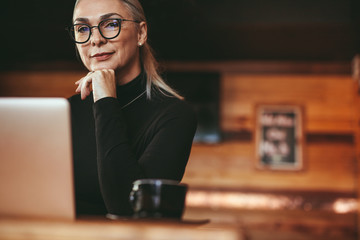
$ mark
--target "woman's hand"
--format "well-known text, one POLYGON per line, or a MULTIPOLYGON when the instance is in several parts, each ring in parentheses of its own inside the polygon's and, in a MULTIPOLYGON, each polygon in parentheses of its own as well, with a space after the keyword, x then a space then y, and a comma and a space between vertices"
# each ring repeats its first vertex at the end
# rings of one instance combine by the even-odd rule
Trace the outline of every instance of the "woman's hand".
POLYGON ((114 70, 110 69, 106 69, 102 70, 98 70, 93 72, 90 72, 84 77, 75 83, 78 85, 76 92, 81 93, 81 99, 83 100, 90 95, 91 91, 93 91, 93 97, 95 102, 102 98, 108 97, 112 97, 116 98, 116 87, 115 74, 114 70))

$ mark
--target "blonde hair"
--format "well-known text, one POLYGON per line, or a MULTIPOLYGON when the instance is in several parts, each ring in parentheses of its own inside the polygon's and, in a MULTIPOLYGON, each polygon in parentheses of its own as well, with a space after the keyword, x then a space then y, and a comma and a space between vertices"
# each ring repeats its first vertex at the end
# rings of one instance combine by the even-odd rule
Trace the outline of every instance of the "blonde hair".
MULTIPOLYGON (((156 59, 155 59, 153 51, 150 45, 146 41, 140 48, 140 57, 141 65, 146 74, 147 78, 146 85, 146 94, 148 99, 151 99, 151 91, 153 87, 160 91, 163 95, 171 95, 183 100, 183 97, 180 95, 173 89, 168 85, 166 83, 160 75, 159 70, 159 65, 156 59)), ((146 22, 145 14, 143 8, 141 4, 138 0, 118 0, 123 3, 131 15, 133 20, 141 22, 146 22)), ((75 7, 82 0, 76 0, 75 7)))

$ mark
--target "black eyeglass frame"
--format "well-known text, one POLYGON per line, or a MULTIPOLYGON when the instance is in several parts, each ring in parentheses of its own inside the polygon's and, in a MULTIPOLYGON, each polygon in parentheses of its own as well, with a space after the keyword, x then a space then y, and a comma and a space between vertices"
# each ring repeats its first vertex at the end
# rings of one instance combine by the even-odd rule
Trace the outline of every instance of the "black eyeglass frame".
POLYGON ((109 18, 107 19, 101 20, 97 26, 90 26, 90 25, 85 23, 73 24, 72 26, 64 28, 67 30, 71 38, 74 42, 79 44, 83 44, 89 41, 91 37, 93 28, 98 28, 100 34, 103 38, 108 39, 113 39, 117 37, 120 34, 121 30, 121 23, 127 21, 132 22, 139 23, 142 21, 133 20, 118 18, 109 18), (111 20, 117 20, 119 23, 119 30, 117 34, 113 37, 105 37, 102 32, 100 28, 100 25, 104 22, 111 20), (74 27, 78 25, 85 25, 89 27, 90 31, 88 39, 85 41, 80 42, 75 40, 75 34, 71 33, 74 32, 74 27))

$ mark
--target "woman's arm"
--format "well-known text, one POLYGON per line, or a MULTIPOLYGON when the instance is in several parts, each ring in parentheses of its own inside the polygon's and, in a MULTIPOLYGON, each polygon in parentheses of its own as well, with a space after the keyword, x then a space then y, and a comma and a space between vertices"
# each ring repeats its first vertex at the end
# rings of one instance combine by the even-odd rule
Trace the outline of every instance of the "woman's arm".
POLYGON ((151 139, 145 149, 143 154, 137 159, 129 141, 127 134, 127 128, 125 120, 117 99, 111 98, 105 98, 98 101, 94 104, 94 111, 96 130, 98 168, 100 185, 103 197, 109 213, 123 215, 128 215, 132 213, 129 202, 129 194, 134 180, 141 178, 161 178, 178 180, 182 179, 189 156, 193 138, 196 128, 196 120, 192 111, 185 104, 178 107, 170 106, 166 109, 158 116, 151 135, 151 139))

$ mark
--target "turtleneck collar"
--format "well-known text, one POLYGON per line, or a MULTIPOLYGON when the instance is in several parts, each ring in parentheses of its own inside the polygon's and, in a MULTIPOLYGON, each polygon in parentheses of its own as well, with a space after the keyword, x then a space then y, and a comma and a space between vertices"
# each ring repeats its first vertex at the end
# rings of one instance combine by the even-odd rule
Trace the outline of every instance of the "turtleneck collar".
POLYGON ((131 81, 123 85, 118 85, 117 88, 117 97, 121 105, 123 106, 130 102, 131 101, 145 91, 146 87, 146 75, 143 70, 138 76, 131 81))

